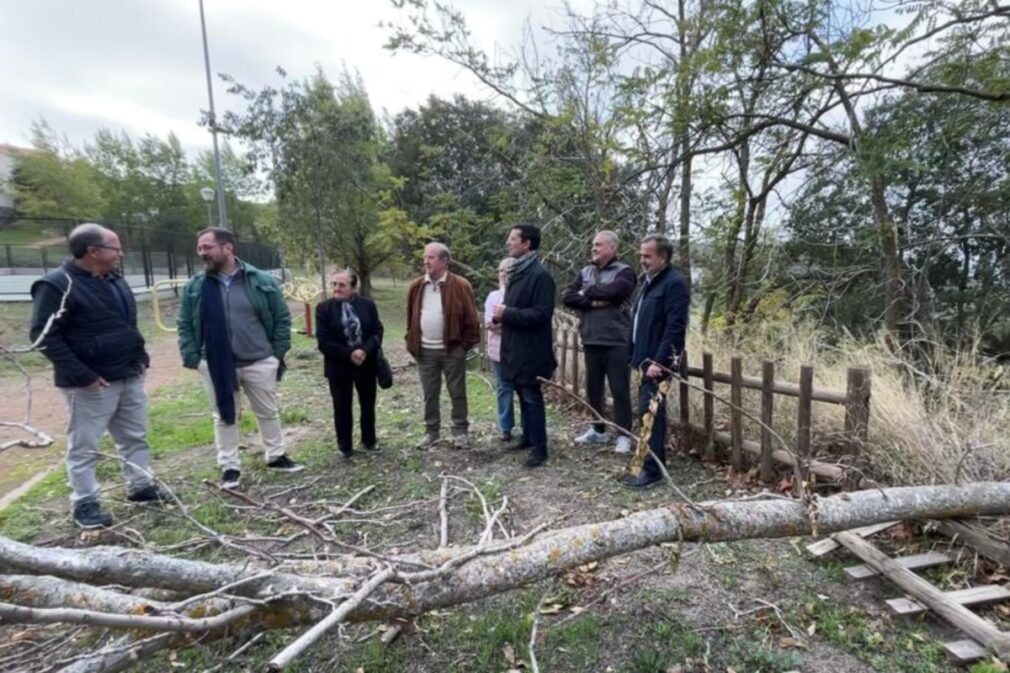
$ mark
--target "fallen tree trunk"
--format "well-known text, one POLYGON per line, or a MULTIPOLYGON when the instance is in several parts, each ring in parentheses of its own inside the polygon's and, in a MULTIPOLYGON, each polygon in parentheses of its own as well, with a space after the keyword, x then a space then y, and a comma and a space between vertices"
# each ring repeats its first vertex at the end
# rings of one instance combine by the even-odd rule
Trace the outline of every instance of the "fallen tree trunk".
MULTIPOLYGON (((997 482, 949 486, 904 487, 847 493, 806 502, 782 498, 690 505, 674 504, 609 521, 550 531, 520 546, 506 543, 466 549, 442 549, 387 559, 337 556, 320 563, 300 563, 296 572, 266 570, 252 558, 243 564, 215 564, 116 548, 79 550, 35 547, 0 537, 0 566, 26 574, 52 576, 76 582, 177 591, 188 595, 209 593, 228 587, 229 602, 213 596, 215 611, 233 610, 246 599, 260 610, 248 617, 268 628, 283 628, 320 620, 319 602, 334 606, 346 600, 362 587, 367 576, 386 568, 396 569, 366 597, 341 612, 348 622, 413 616, 429 610, 464 603, 513 589, 588 562, 627 553, 665 542, 703 542, 827 534, 890 520, 963 518, 976 515, 1010 515, 1010 483, 997 482)), ((104 593, 91 604, 112 606, 116 601, 104 593)), ((67 610, 68 623, 88 623, 68 619, 77 614, 67 610)), ((29 619, 31 612, 18 612, 18 619, 29 619)), ((27 578, 17 578, 22 589, 27 578)))

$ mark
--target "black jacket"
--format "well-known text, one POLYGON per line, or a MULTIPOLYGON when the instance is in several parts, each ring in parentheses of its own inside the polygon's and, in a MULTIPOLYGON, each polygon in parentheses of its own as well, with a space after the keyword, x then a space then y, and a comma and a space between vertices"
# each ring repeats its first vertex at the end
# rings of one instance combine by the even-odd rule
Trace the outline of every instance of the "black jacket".
POLYGON ((555 300, 555 286, 552 276, 537 260, 530 265, 518 279, 509 281, 504 300, 505 308, 502 320, 501 353, 501 364, 503 377, 514 384, 529 385, 537 383, 537 377, 550 378, 556 366, 553 347, 552 322, 555 300))
POLYGON ((634 312, 632 316, 631 367, 642 367, 645 360, 651 360, 665 367, 670 367, 674 355, 679 354, 684 350, 690 300, 687 287, 679 272, 668 266, 648 283, 644 273, 640 279, 638 294, 634 301, 634 312))
POLYGON ((362 348, 369 355, 360 367, 353 364, 349 357, 354 349, 348 345, 341 320, 343 302, 332 298, 318 304, 316 308, 316 333, 318 348, 324 355, 324 372, 326 377, 331 379, 357 376, 368 371, 374 376, 376 356, 381 347, 384 329, 378 315, 375 303, 369 299, 356 295, 349 302, 360 320, 362 335, 362 348))
POLYGON ((610 346, 624 346, 628 342, 630 330, 630 315, 631 299, 636 283, 635 272, 627 265, 615 259, 602 269, 592 264, 585 266, 565 290, 561 300, 566 307, 580 312, 580 337, 583 345, 610 346), (592 307, 594 301, 607 302, 604 307, 592 307))
POLYGON ((73 259, 67 259, 62 266, 33 283, 31 290, 34 303, 29 336, 33 343, 43 331, 50 316, 57 312, 66 289, 70 288, 63 315, 54 322, 38 347, 53 363, 55 385, 64 388, 88 386, 101 377, 108 381, 120 380, 141 374, 150 362, 143 337, 137 327, 136 305, 132 291, 120 274, 114 273, 107 278, 97 277, 77 266, 73 259))

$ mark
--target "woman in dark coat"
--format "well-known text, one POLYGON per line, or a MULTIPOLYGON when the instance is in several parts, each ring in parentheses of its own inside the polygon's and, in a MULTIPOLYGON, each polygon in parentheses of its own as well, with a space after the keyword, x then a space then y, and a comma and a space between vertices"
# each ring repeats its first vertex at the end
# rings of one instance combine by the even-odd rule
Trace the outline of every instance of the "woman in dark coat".
POLYGON ((352 407, 354 388, 358 392, 362 443, 366 451, 377 451, 375 423, 376 383, 376 357, 382 345, 383 329, 374 301, 357 295, 358 278, 351 270, 336 271, 331 278, 333 297, 316 306, 316 332, 318 347, 325 357, 324 373, 328 380, 332 399, 338 448, 346 459, 352 455, 353 416, 352 407))

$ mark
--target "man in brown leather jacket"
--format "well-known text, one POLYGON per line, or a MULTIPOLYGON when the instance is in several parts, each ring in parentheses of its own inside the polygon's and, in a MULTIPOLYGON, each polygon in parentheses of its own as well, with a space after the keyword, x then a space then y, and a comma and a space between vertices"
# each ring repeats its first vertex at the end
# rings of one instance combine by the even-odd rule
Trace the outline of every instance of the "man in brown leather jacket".
POLYGON ((451 256, 449 249, 441 243, 430 243, 425 247, 424 256, 425 275, 414 280, 408 289, 406 347, 417 362, 423 394, 426 438, 420 447, 432 446, 440 440, 440 403, 441 381, 444 374, 451 402, 454 448, 468 449, 468 412, 466 388, 466 353, 479 343, 479 316, 472 287, 466 279, 449 271, 451 256))

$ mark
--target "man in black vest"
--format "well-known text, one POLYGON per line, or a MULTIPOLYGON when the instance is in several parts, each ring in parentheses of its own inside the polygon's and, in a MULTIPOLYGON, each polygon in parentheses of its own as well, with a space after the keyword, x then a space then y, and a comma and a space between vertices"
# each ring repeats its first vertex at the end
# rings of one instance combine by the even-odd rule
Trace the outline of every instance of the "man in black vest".
MULTIPOLYGON (((630 313, 631 298, 636 284, 636 276, 632 268, 618 260, 618 236, 614 231, 604 230, 595 235, 591 249, 591 264, 585 266, 565 290, 562 299, 565 306, 580 313, 579 332, 584 351, 586 392, 590 405, 602 417, 604 413, 604 381, 608 380, 613 401, 614 423, 627 434, 617 435, 616 453, 631 453, 631 415, 629 357, 630 313)), ((605 423, 596 422, 584 433, 575 439, 576 444, 606 443, 609 439, 605 423)))
POLYGON ((33 309, 30 331, 32 342, 53 362, 55 385, 62 390, 69 412, 66 461, 74 519, 80 528, 110 527, 113 518, 101 510, 98 499, 100 490, 95 473, 101 436, 107 429, 117 446, 127 484, 128 500, 135 502, 161 501, 164 497, 150 473, 150 448, 147 441, 147 399, 144 388, 144 373, 150 362, 144 339, 137 328, 136 307, 132 291, 116 269, 123 254, 118 235, 99 225, 90 223, 77 226, 69 235, 70 259, 32 285, 33 309))
POLYGON ((555 284, 550 274, 539 261, 540 230, 532 224, 520 224, 512 228, 506 242, 506 247, 514 262, 509 268, 504 303, 492 307, 492 322, 502 325, 501 348, 501 368, 503 378, 511 383, 519 396, 523 434, 521 443, 511 448, 531 450, 524 466, 532 468, 542 465, 548 457, 545 406, 539 378, 550 379, 556 366, 553 350, 552 323, 555 299, 555 284))

